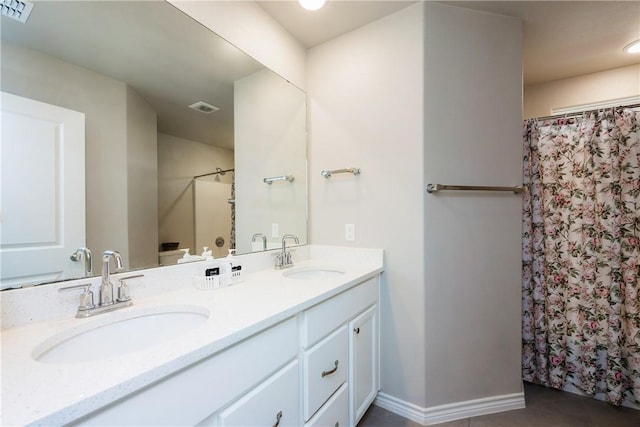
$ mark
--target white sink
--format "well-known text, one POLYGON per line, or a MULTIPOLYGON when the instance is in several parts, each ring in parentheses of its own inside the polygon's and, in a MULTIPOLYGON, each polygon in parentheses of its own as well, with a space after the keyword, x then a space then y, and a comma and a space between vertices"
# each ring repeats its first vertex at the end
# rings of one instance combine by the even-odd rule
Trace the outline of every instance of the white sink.
POLYGON ((310 266, 304 267, 295 267, 282 273, 284 276, 291 279, 304 280, 318 280, 335 278, 344 274, 346 272, 338 267, 310 266))
POLYGON ((74 327, 50 337, 34 349, 31 357, 40 362, 64 364, 100 360, 142 350, 162 342, 179 336, 196 328, 205 322, 209 316, 209 310, 203 307, 192 305, 176 305, 150 308, 140 310, 130 309, 99 315, 78 327, 74 327))

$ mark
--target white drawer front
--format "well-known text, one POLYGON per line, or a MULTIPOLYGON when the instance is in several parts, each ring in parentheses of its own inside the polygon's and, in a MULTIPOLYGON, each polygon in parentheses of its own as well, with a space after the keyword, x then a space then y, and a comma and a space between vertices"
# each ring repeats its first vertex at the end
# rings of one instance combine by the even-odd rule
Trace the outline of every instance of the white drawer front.
POLYGON ((304 400, 304 417, 305 421, 309 419, 342 384, 346 381, 348 372, 348 340, 347 327, 343 326, 304 354, 304 361, 303 370, 305 388, 303 392, 304 400))
POLYGON ((314 416, 304 427, 347 427, 349 418, 348 403, 348 389, 347 384, 343 384, 340 388, 330 399, 314 416))
POLYGON ((278 425, 278 427, 295 426, 299 424, 299 376, 298 361, 293 361, 232 405, 228 408, 221 412, 219 426, 238 426, 245 427, 278 425))
POLYGON ((308 348, 319 340, 356 315, 377 301, 378 293, 377 286, 378 280, 377 276, 349 290, 311 308, 303 312, 302 340, 301 344, 304 348, 308 348))

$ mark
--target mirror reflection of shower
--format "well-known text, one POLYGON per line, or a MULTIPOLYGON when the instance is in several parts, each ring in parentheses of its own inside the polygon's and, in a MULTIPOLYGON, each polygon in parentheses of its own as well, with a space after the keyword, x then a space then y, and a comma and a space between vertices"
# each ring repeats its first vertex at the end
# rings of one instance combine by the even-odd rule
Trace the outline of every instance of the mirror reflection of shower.
POLYGON ((234 169, 224 169, 216 167, 215 172, 194 176, 193 184, 194 198, 194 238, 197 255, 201 252, 203 247, 207 247, 212 251, 215 258, 227 256, 229 249, 235 249, 235 206, 233 202, 234 196, 234 169))

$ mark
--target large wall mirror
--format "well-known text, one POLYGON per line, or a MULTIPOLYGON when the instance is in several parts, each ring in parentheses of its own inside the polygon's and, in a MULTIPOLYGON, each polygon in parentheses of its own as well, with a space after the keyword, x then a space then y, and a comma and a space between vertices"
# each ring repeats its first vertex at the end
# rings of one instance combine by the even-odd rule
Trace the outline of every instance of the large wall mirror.
POLYGON ((37 1, 25 23, 3 16, 1 26, 1 83, 2 97, 0 262, 3 289, 100 274, 103 251, 119 250, 125 262, 125 271, 176 263, 186 249, 198 256, 207 246, 215 258, 225 256, 232 247, 240 254, 279 247, 281 236, 294 233, 303 245, 307 242, 306 145, 306 94, 165 1, 37 1), (90 273, 83 253, 79 248, 89 248, 94 258, 90 273))

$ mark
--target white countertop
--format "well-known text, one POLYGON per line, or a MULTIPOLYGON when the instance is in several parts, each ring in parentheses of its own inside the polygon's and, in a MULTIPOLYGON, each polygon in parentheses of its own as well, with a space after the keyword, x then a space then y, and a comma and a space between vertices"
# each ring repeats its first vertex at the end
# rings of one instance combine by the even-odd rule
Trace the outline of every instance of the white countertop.
POLYGON ((382 272, 382 256, 343 264, 332 262, 308 260, 296 263, 296 267, 319 265, 335 265, 345 270, 345 274, 334 278, 319 280, 298 280, 284 277, 281 271, 267 269, 248 274, 241 283, 215 290, 197 290, 191 284, 191 277, 183 277, 182 289, 144 298, 133 299, 135 306, 85 319, 69 317, 30 324, 2 331, 2 410, 0 425, 60 425, 70 422, 219 351, 382 272), (201 306, 210 311, 210 316, 203 324, 179 337, 168 340, 140 351, 96 361, 66 364, 37 363, 32 356, 33 349, 53 335, 89 322, 109 323, 126 312, 142 311, 161 306, 174 306, 180 304, 201 306))

